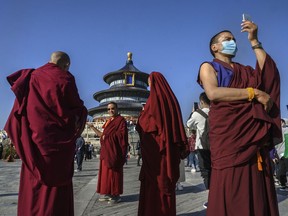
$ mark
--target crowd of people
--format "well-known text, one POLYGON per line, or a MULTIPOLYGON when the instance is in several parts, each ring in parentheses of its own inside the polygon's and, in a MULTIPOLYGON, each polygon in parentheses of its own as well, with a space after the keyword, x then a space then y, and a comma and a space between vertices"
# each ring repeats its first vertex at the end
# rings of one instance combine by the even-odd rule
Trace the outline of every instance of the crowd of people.
MULTIPOLYGON (((224 30, 214 35, 210 40, 209 49, 214 59, 200 65, 197 83, 204 89, 199 98, 199 107, 194 107, 186 125, 192 134, 187 138, 180 107, 177 99, 165 77, 159 72, 152 72, 147 81, 150 88, 150 94, 138 118, 136 129, 140 137, 139 146, 142 161, 139 177, 140 182, 138 216, 176 216, 176 190, 181 183, 185 157, 192 172, 200 171, 206 189, 209 190, 207 202, 203 205, 207 210, 207 215, 236 216, 240 215, 273 216, 279 215, 273 171, 283 190, 287 190, 288 146, 287 141, 288 137, 286 125, 283 121, 281 127, 280 104, 280 79, 278 70, 274 61, 265 51, 258 39, 258 26, 250 21, 242 21, 241 32, 248 32, 248 38, 257 60, 255 69, 233 61, 237 51, 236 39, 230 31, 224 30), (276 153, 271 153, 275 147, 276 153)), ((85 142, 81 134, 86 123, 100 139, 101 146, 100 161, 96 191, 100 196, 99 201, 114 204, 120 202, 123 191, 123 166, 127 160, 128 138, 127 121, 120 115, 117 102, 107 102, 107 112, 109 116, 102 129, 95 128, 92 123, 86 122, 87 110, 79 96, 73 75, 69 72, 70 58, 66 53, 59 51, 52 53, 49 63, 37 69, 24 69, 16 72, 7 78, 16 97, 14 105, 5 127, 22 161, 18 206, 18 215, 68 215, 74 215, 74 206, 72 182, 75 154, 77 163, 77 172, 82 171, 82 164, 85 157, 85 142)))

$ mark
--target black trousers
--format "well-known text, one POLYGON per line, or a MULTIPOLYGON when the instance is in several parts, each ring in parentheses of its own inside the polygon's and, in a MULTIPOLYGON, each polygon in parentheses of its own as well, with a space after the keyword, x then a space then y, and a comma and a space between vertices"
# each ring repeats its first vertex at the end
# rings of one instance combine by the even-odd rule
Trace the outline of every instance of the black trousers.
POLYGON ((286 158, 282 157, 279 161, 277 175, 276 173, 277 178, 279 181, 281 185, 281 186, 285 186, 287 182, 287 178, 286 173, 288 170, 288 158, 286 158))
POLYGON ((77 168, 78 170, 82 170, 82 165, 84 157, 84 153, 80 151, 81 152, 77 152, 76 155, 77 168))
POLYGON ((199 167, 206 189, 209 189, 211 174, 211 154, 210 150, 204 149, 198 149, 197 152, 198 159, 199 163, 199 167))
POLYGON ((138 154, 137 165, 140 166, 140 160, 142 159, 142 155, 140 154, 138 154))

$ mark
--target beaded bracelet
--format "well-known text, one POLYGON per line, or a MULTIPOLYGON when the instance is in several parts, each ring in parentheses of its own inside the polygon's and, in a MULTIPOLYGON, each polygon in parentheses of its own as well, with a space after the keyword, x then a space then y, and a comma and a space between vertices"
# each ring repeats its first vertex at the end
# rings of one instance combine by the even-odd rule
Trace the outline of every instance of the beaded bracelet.
POLYGON ((248 92, 248 101, 252 101, 254 99, 255 95, 254 89, 251 87, 247 87, 249 88, 246 88, 248 92))

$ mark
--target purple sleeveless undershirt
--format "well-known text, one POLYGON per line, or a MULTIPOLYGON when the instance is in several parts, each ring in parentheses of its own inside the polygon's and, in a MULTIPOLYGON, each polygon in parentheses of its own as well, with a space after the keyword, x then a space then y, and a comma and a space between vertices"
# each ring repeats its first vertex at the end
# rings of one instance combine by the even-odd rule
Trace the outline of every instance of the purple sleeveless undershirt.
POLYGON ((232 78, 233 74, 233 72, 229 69, 225 67, 221 64, 217 62, 213 61, 214 62, 209 62, 213 67, 217 73, 218 87, 228 87, 232 78))

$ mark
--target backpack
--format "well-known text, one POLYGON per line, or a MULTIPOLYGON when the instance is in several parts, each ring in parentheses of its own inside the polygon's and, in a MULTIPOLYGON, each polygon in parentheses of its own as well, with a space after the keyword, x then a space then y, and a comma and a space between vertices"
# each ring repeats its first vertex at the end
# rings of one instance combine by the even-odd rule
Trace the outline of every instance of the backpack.
POLYGON ((196 112, 197 112, 205 118, 205 123, 204 130, 201 137, 199 138, 201 142, 201 144, 204 150, 205 149, 210 149, 209 134, 209 125, 208 116, 203 110, 199 109, 197 109, 196 112))

